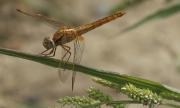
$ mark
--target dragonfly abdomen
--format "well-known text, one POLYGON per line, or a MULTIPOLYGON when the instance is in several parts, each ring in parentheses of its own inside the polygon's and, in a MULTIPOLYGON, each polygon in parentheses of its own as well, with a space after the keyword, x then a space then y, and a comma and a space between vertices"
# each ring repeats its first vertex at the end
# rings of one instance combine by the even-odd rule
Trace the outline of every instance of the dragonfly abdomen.
POLYGON ((114 20, 119 17, 123 16, 125 13, 121 12, 117 12, 117 13, 111 15, 104 18, 98 20, 94 22, 80 26, 75 28, 75 29, 79 35, 81 35, 85 33, 98 27, 111 21, 114 20))

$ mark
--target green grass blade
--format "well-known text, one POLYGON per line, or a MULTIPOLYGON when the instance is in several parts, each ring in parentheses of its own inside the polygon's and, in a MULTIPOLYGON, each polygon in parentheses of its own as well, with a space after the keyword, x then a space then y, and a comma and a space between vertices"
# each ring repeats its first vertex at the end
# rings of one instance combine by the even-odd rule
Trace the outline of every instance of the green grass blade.
MULTIPOLYGON (((173 89, 169 87, 162 85, 159 83, 148 80, 143 79, 131 76, 126 75, 122 75, 111 72, 109 72, 101 70, 91 68, 80 65, 75 65, 75 69, 73 70, 83 73, 96 77, 104 79, 117 84, 120 86, 123 86, 128 83, 134 84, 136 86, 142 88, 147 88, 160 95, 164 98, 167 99, 174 100, 180 102, 180 92, 173 89)), ((62 63, 60 60, 46 57, 42 56, 29 54, 12 50, 8 49, 0 48, 0 54, 2 54, 7 55, 24 59, 29 60, 43 64, 57 68, 60 61, 61 64, 62 63)), ((73 65, 72 63, 68 63, 65 65, 60 65, 61 67, 66 69, 71 70, 73 69, 73 65)))
POLYGON ((123 30, 123 32, 126 32, 134 29, 152 20, 160 18, 165 18, 173 15, 179 12, 180 12, 180 4, 178 4, 180 3, 176 4, 172 6, 158 11, 144 18, 133 25, 123 30))
POLYGON ((115 11, 123 10, 127 10, 129 8, 133 7, 137 5, 139 5, 145 1, 147 0, 122 0, 124 1, 119 3, 110 10, 110 14, 117 12, 115 11))

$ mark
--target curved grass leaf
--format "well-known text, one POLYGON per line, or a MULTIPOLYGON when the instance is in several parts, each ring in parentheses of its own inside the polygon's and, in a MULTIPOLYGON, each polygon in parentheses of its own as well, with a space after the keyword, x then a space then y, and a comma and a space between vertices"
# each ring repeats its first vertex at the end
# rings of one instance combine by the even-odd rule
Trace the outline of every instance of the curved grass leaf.
POLYGON ((180 12, 180 3, 176 4, 170 7, 163 9, 160 10, 144 18, 133 25, 123 30, 122 32, 126 32, 134 29, 152 20, 160 18, 165 18, 173 15, 179 12, 180 12))
MULTIPOLYGON (((140 78, 135 77, 126 75, 121 75, 116 73, 110 72, 105 71, 91 68, 80 65, 76 65, 75 63, 75 67, 74 70, 82 73, 86 74, 103 79, 117 84, 118 86, 123 87, 125 84, 130 83, 140 88, 147 88, 152 91, 158 94, 164 98, 166 99, 173 100, 180 102, 180 92, 175 90, 172 88, 166 86, 159 83, 148 80, 147 80, 140 78)), ((57 68, 60 61, 61 64, 62 62, 57 59, 51 58, 46 57, 38 55, 34 55, 25 53, 12 50, 8 49, 0 48, 0 54, 2 54, 7 55, 24 59, 29 60, 43 64, 57 68)), ((62 69, 63 68, 68 69, 68 70, 72 70, 74 65, 72 63, 68 63, 65 65, 60 65, 62 69)))
POLYGON ((110 11, 111 14, 116 12, 117 11, 121 10, 125 10, 129 8, 133 7, 137 5, 139 5, 145 1, 147 0, 122 0, 124 1, 117 4, 117 5, 113 7, 110 11))

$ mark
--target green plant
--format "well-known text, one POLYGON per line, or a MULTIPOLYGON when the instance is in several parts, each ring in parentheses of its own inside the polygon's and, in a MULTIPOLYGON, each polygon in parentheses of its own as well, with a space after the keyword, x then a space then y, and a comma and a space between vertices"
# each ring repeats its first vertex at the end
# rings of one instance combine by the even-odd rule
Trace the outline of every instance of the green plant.
POLYGON ((164 8, 160 10, 158 10, 155 12, 147 16, 141 20, 131 26, 128 27, 123 30, 123 32, 126 32, 134 29, 141 26, 142 25, 150 21, 157 19, 161 19, 169 17, 180 12, 180 3, 178 3, 169 7, 164 8))
MULTIPOLYGON (((180 3, 178 2, 170 6, 165 5, 162 9, 157 10, 154 12, 150 14, 149 14, 143 18, 139 21, 138 21, 134 24, 122 30, 121 33, 123 32, 127 32, 135 29, 149 22, 157 19, 161 19, 161 20, 179 13, 180 11, 180 3)), ((142 3, 148 0, 123 0, 123 1, 116 5, 117 6, 112 7, 112 10, 111 8, 110 13, 113 13, 120 10, 126 10, 130 9, 135 6, 138 6, 144 4, 142 3)), ((171 0, 166 0, 166 3, 170 3, 171 0)), ((148 1, 149 2, 154 2, 152 1, 148 1)))
POLYGON ((110 10, 110 13, 113 13, 120 10, 127 10, 129 8, 139 5, 147 0, 123 0, 123 1, 119 3, 110 10))
MULTIPOLYGON (((112 98, 104 94, 97 90, 91 89, 94 92, 89 92, 89 96, 86 98, 87 97, 81 98, 84 99, 80 102, 85 103, 89 103, 102 104, 110 105, 115 108, 119 105, 121 106, 125 104, 130 104, 135 103, 148 105, 152 107, 151 105, 157 104, 161 104, 161 98, 163 100, 170 101, 171 100, 175 102, 180 102, 180 92, 174 90, 174 89, 162 84, 148 80, 143 79, 136 77, 125 75, 117 74, 113 72, 109 72, 101 70, 91 68, 76 64, 74 65, 72 63, 68 63, 65 65, 60 65, 62 69, 63 68, 67 69, 72 70, 75 65, 75 71, 76 71, 96 77, 101 78, 99 79, 94 79, 95 81, 111 88, 112 88, 116 89, 132 98, 134 100, 116 101, 112 101, 112 98), (144 91, 143 97, 145 95, 149 96, 151 95, 156 98, 152 99, 148 98, 147 100, 149 101, 145 101, 146 97, 138 98, 139 95, 137 91, 144 91), (102 99, 97 96, 96 93, 101 94, 102 99), (129 91, 128 87, 132 89, 132 87, 134 91, 129 91), (132 92, 132 96, 129 94, 132 92), (135 96, 136 92, 138 94, 135 96), (142 100, 144 101, 143 103, 142 100), (111 105, 113 104, 114 106, 111 105)), ((59 60, 42 56, 29 54, 16 51, 8 49, 0 48, 0 54, 3 54, 20 58, 29 60, 40 63, 57 68, 59 63, 59 60)), ((81 99, 80 97, 71 98, 67 97, 63 99, 65 99, 73 102, 76 100, 81 99)), ((162 100, 163 105, 176 106, 178 106, 176 104, 168 103, 163 103, 164 101, 163 102, 162 100)), ((64 63, 62 62, 60 61, 60 63, 64 63)))

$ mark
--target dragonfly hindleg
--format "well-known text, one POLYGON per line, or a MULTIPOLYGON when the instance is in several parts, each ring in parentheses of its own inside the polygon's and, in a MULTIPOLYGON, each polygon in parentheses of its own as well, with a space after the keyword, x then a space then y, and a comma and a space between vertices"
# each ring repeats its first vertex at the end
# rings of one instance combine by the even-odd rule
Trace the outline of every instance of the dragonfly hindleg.
POLYGON ((65 63, 66 64, 69 60, 71 56, 71 52, 70 51, 71 47, 64 45, 62 45, 62 48, 67 52, 63 55, 62 60, 63 61, 64 61, 64 57, 65 58, 67 54, 69 54, 68 58, 65 63))

